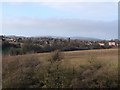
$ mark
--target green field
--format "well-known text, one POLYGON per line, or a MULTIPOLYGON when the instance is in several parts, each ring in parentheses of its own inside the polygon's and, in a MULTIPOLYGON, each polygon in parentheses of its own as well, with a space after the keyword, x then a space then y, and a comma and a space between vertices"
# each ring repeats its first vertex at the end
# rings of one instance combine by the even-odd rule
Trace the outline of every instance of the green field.
POLYGON ((118 83, 118 50, 116 49, 103 49, 99 50, 92 50, 78 51, 74 51, 64 52, 60 53, 60 61, 55 61, 51 63, 49 60, 52 60, 54 57, 54 53, 45 53, 33 54, 14 56, 3 56, 3 88, 14 88, 12 87, 20 88, 24 87, 25 88, 108 88, 117 87, 118 83))

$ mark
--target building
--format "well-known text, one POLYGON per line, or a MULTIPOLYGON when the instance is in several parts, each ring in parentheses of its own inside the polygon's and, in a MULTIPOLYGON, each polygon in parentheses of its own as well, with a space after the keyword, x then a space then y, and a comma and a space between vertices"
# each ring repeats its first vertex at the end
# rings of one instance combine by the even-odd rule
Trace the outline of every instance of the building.
POLYGON ((101 46, 105 46, 105 43, 97 43, 101 46))
POLYGON ((114 41, 110 41, 109 43, 108 41, 109 46, 116 46, 116 43, 114 41))

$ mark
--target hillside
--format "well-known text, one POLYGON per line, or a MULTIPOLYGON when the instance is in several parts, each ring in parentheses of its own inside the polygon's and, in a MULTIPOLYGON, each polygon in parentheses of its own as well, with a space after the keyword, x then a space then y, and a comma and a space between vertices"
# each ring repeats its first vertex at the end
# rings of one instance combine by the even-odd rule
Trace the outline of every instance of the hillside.
POLYGON ((116 49, 104 49, 102 50, 97 50, 77 51, 73 51, 58 53, 57 52, 47 53, 32 54, 13 56, 3 56, 3 88, 29 88, 104 88, 116 88, 118 84, 117 82, 118 80, 118 50, 116 49))

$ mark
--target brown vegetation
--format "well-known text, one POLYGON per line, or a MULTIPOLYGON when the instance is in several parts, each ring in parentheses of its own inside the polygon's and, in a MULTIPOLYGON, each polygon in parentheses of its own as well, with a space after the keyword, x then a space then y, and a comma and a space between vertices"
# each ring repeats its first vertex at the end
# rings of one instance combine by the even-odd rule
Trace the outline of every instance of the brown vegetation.
POLYGON ((118 84, 118 54, 117 49, 108 49, 110 50, 104 49, 106 50, 100 50, 84 51, 80 51, 66 52, 62 53, 59 51, 52 52, 51 54, 49 53, 33 54, 14 56, 7 56, 3 57, 3 88, 117 88, 118 84))

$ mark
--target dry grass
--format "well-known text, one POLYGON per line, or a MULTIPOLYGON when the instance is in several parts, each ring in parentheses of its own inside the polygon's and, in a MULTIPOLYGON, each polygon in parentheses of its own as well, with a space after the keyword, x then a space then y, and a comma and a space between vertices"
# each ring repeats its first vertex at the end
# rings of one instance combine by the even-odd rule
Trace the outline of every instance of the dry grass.
MULTIPOLYGON (((64 57, 61 62, 61 66, 64 71, 65 72, 63 72, 66 79, 65 80, 64 87, 83 87, 81 86, 89 87, 110 87, 110 85, 112 85, 111 87, 116 87, 117 84, 116 84, 118 76, 117 72, 118 66, 118 50, 116 49, 104 49, 102 50, 94 50, 78 51, 62 52, 63 57, 64 57), (75 69, 76 75, 77 77, 74 78, 72 77, 71 76, 73 72, 73 69, 75 69), (81 78, 82 77, 84 78, 81 78), (107 85, 108 83, 108 86, 107 85)), ((24 82, 21 81, 17 79, 20 78, 21 78, 26 80, 25 83, 27 85, 32 85, 32 87, 35 87, 31 84, 33 83, 36 83, 36 87, 40 87, 42 86, 38 84, 41 83, 42 84, 46 78, 48 65, 49 64, 48 60, 51 56, 51 54, 49 53, 40 53, 38 54, 19 55, 17 56, 3 56, 3 73, 4 77, 3 79, 4 87, 13 87, 17 86, 21 87, 20 84, 24 82), (30 74, 32 76, 29 76, 33 79, 29 81, 32 83, 28 83, 28 80, 30 79, 26 79, 30 74), (34 70, 35 72, 35 76, 32 75, 33 73, 34 70), (23 71, 21 73, 21 67, 23 71), (14 80, 18 81, 16 82, 16 84, 14 80), (39 83, 35 82, 37 80, 39 83), (10 81, 13 80, 12 82, 10 81), (32 82, 33 80, 34 82, 32 82)), ((52 83, 54 83, 53 81, 52 83)))
MULTIPOLYGON (((62 61, 63 66, 70 67, 74 67, 78 66, 82 64, 85 64, 88 60, 92 59, 92 58, 96 60, 100 60, 105 62, 108 63, 108 62, 111 63, 118 64, 118 50, 116 49, 102 49, 98 50, 91 50, 79 51, 75 51, 63 52, 64 58, 63 63, 62 61)), ((44 63, 46 63, 46 59, 47 61, 50 56, 50 53, 40 53, 38 54, 31 54, 25 55, 11 56, 7 56, 3 57, 3 61, 5 61, 10 62, 18 59, 22 59, 27 60, 24 58, 34 57, 38 57, 38 61, 39 60, 44 63)))
MULTIPOLYGON (((74 51, 62 52, 64 53, 64 57, 66 58, 70 58, 68 59, 73 58, 85 58, 90 55, 95 55, 100 57, 104 57, 109 56, 111 57, 111 54, 113 56, 117 56, 118 54, 118 49, 100 49, 98 50, 90 50, 78 51, 74 51)), ((31 56, 35 56, 41 58, 49 56, 50 53, 37 53, 35 54, 29 54, 25 55, 11 56, 3 56, 3 59, 7 59, 12 60, 15 58, 27 57, 31 56)))
POLYGON ((72 66, 70 65, 74 66, 78 66, 82 64, 85 64, 88 60, 93 59, 97 61, 99 61, 109 63, 113 63, 118 64, 118 50, 116 49, 106 49, 102 50, 91 50, 83 51, 79 51, 65 52, 64 55, 65 56, 64 63, 65 67, 67 65, 68 66, 72 66))

